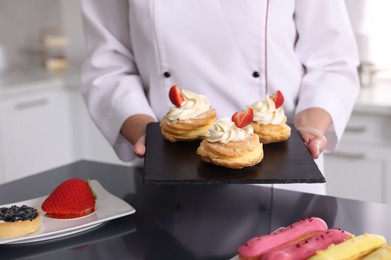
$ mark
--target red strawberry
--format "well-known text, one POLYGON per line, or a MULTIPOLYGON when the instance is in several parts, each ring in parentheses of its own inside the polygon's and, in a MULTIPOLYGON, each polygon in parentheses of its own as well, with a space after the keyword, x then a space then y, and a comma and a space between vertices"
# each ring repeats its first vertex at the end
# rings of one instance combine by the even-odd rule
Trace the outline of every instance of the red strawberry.
POLYGON ((277 108, 281 107, 284 102, 284 97, 281 91, 277 90, 271 97, 271 98, 274 102, 275 103, 275 107, 277 108))
POLYGON ((181 92, 178 86, 177 85, 173 85, 170 89, 169 92, 169 96, 170 100, 175 106, 180 107, 182 102, 184 100, 181 92))
POLYGON ((253 110, 252 108, 248 108, 248 109, 236 112, 237 113, 234 113, 231 119, 235 124, 237 127, 242 128, 243 128, 248 125, 253 121, 254 115, 253 110))
POLYGON ((94 211, 95 207, 96 198, 88 182, 82 179, 76 178, 72 178, 60 184, 45 200, 42 205, 42 210, 45 211, 47 216, 55 218, 74 218, 86 215, 94 211))

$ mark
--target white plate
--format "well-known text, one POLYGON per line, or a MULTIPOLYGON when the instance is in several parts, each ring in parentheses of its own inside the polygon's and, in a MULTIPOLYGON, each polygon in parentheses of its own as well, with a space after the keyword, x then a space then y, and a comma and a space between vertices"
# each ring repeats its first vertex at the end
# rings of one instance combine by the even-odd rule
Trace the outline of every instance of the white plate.
POLYGON ((41 214, 41 225, 38 231, 20 237, 0 238, 0 244, 5 244, 28 243, 47 240, 74 234, 80 232, 93 228, 110 220, 132 214, 136 211, 131 205, 106 191, 97 180, 91 180, 92 187, 97 196, 96 203, 96 212, 80 218, 70 219, 58 219, 46 217, 40 208, 47 196, 38 198, 4 205, 0 205, 0 207, 9 207, 13 205, 21 206, 25 205, 33 207, 39 210, 41 214))

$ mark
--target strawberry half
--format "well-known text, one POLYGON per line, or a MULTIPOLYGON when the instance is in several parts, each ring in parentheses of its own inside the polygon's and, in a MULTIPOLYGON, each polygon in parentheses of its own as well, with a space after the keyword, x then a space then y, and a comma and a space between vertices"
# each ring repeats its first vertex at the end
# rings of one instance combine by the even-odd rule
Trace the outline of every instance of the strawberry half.
POLYGON ((169 96, 170 100, 176 107, 180 107, 182 102, 184 101, 184 99, 180 90, 178 86, 177 85, 173 85, 170 89, 169 92, 169 96))
POLYGON ((42 210, 45 211, 48 217, 59 218, 74 218, 84 216, 89 214, 95 211, 96 198, 88 182, 82 179, 76 178, 72 178, 60 184, 45 200, 42 205, 42 210))
POLYGON ((236 112, 237 113, 234 113, 231 119, 235 124, 237 127, 242 128, 246 127, 248 125, 253 121, 254 115, 253 110, 252 108, 248 108, 248 109, 236 112))
POLYGON ((277 90, 271 97, 272 100, 274 101, 276 109, 280 107, 281 107, 284 102, 284 97, 281 91, 277 90))

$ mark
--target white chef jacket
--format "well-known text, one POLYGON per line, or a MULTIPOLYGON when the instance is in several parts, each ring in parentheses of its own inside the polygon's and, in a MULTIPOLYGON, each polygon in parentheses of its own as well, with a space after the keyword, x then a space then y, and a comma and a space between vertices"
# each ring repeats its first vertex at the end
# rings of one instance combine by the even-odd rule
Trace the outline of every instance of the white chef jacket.
POLYGON ((168 97, 169 88, 176 83, 182 88, 207 96, 219 117, 228 116, 279 89, 285 96, 283 107, 290 123, 296 114, 305 109, 315 107, 324 109, 331 115, 333 123, 326 135, 328 142, 327 150, 335 148, 344 130, 359 92, 359 86, 357 74, 358 55, 344 0, 226 0, 222 1, 204 0, 172 0, 168 1, 154 0, 82 0, 83 20, 87 45, 87 58, 83 67, 81 92, 94 121, 122 160, 128 161, 134 158, 132 146, 120 133, 120 128, 129 116, 141 113, 161 119, 172 105, 168 97))

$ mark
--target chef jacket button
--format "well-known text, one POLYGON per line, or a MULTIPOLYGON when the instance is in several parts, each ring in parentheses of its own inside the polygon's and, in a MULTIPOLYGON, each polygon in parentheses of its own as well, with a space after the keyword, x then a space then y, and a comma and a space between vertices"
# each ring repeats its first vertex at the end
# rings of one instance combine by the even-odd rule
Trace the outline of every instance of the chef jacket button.
POLYGON ((254 71, 252 74, 253 77, 256 78, 260 77, 260 73, 258 71, 254 71))
POLYGON ((163 75, 165 78, 169 78, 171 76, 170 72, 167 72, 167 71, 163 73, 163 75))

